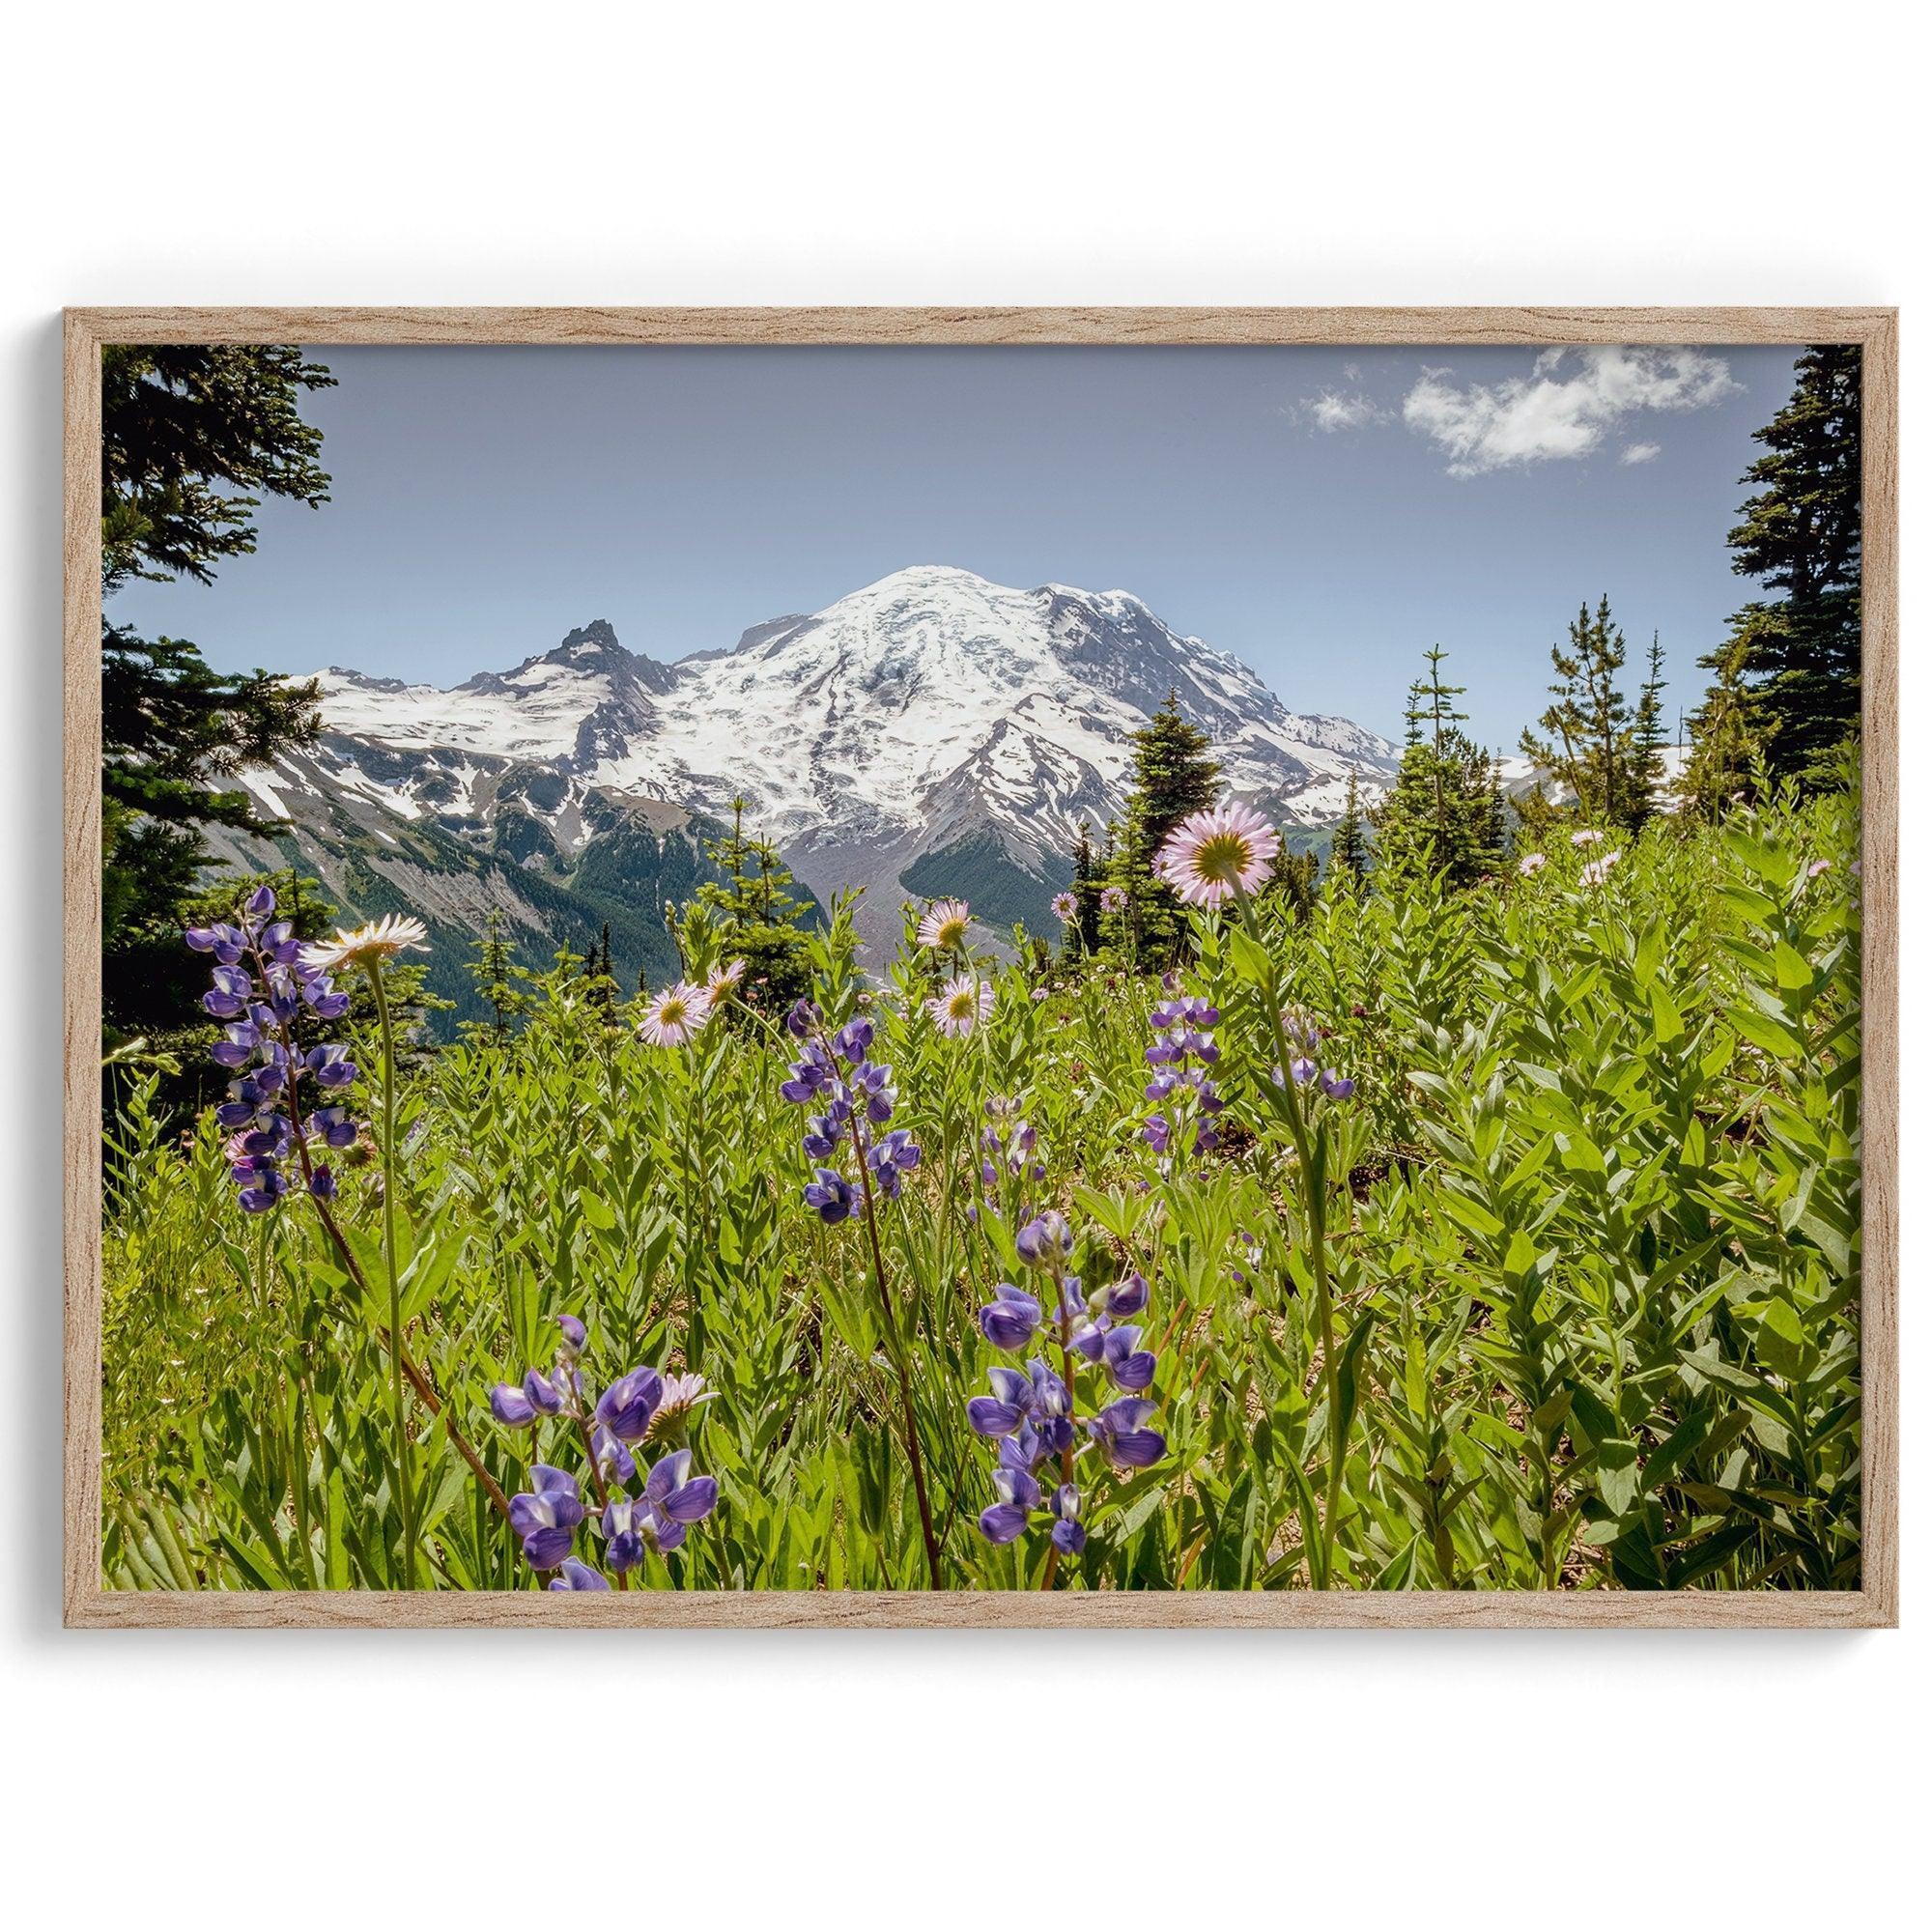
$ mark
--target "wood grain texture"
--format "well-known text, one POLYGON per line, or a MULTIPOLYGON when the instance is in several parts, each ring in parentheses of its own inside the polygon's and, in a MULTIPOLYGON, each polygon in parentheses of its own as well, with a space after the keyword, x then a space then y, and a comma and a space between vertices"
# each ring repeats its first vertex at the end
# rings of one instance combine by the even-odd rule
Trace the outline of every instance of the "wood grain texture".
POLYGON ((295 342, 304 344, 411 344, 1126 345, 1227 344, 1460 345, 1866 341, 1894 323, 1895 311, 1871 308, 1398 308, 1166 307, 1133 308, 810 307, 798 308, 409 307, 154 308, 113 307, 68 311, 100 342, 146 343, 295 342))
POLYGON ((135 308, 68 310, 64 342, 65 1041, 64 1619, 71 1628, 1872 1628, 1898 1622, 1897 320, 1894 310, 1876 308, 135 308), (123 1593, 104 1589, 100 1577, 99 350, 104 343, 1051 345, 1322 344, 1363 346, 1855 342, 1864 347, 1864 1294, 1861 1350, 1865 1554, 1861 1587, 1850 1592, 1387 1593, 123 1593))
POLYGON ((1863 341, 1861 386, 1863 441, 1862 690, 1862 886, 1863 892, 1861 1148, 1863 1162, 1861 1358, 1862 1593, 1871 1600, 1874 1625, 1894 1626, 1899 1620, 1899 1431, 1898 1182, 1899 1159, 1898 854, 1898 328, 1894 314, 1863 341))
POLYGON ((1426 1592, 1277 1591, 873 1592, 696 1591, 570 1592, 94 1592, 70 1608, 69 1625, 101 1628, 491 1628, 581 1627, 629 1629, 1860 1629, 1883 1622, 1865 1592, 1426 1592))
POLYGON ((63 535, 64 842, 64 1033, 63 1200, 64 1308, 63 1601, 70 1623, 99 1589, 101 1399, 100 971, 100 375, 99 339, 71 314, 64 332, 63 535))

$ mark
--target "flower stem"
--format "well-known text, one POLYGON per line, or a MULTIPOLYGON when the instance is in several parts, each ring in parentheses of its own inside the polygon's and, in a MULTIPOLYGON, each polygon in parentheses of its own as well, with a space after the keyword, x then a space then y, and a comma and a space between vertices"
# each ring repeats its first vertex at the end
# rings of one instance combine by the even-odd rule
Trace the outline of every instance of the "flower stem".
MULTIPOLYGON (((1057 1267, 1053 1275, 1057 1305, 1057 1316, 1064 1382, 1068 1394, 1070 1425, 1075 1378, 1071 1355, 1070 1323, 1065 1305, 1065 1276, 1057 1267)), ((1058 1544, 1050 1545, 1040 1587, 1044 1591, 1051 1591, 1055 1585, 1061 1553, 1058 1544)), ((1072 1483, 1074 1467, 1074 1449, 1070 1436, 1060 1455, 1061 1481, 1064 1485, 1072 1483)))
MULTIPOLYGON (((312 1192, 314 1169, 309 1153, 301 1108, 294 1038, 286 1023, 278 1029, 290 1067, 289 1101, 293 1142, 307 1195, 345 1271, 366 1303, 371 1293, 362 1269, 325 1199, 312 1192)), ((440 1417, 448 1438, 478 1480, 492 1503, 507 1522, 511 1520, 508 1498, 476 1451, 452 1423, 427 1376, 411 1358, 391 1331, 378 1324, 376 1331, 379 1343, 389 1350, 396 1365, 433 1417, 440 1417)))
POLYGON ((389 1329, 394 1342, 391 1350, 391 1390, 403 1537, 403 1587, 416 1587, 416 1526, 413 1492, 409 1468, 411 1442, 407 1418, 402 1359, 403 1329, 395 1213, 397 1179, 395 1158, 396 1077, 392 1017, 380 964, 373 959, 364 962, 377 1007, 384 1063, 382 1140, 384 1178, 384 1247, 388 1285, 389 1329))
POLYGON ((1326 1417, 1327 1452, 1322 1509, 1319 1534, 1320 1575, 1310 1575, 1316 1587, 1326 1587, 1332 1566, 1343 1463, 1346 1450, 1346 1425, 1341 1411, 1333 1301, 1326 1258, 1326 1174, 1325 1146, 1318 1161, 1295 1085, 1274 964, 1260 931, 1248 895, 1236 880, 1233 891, 1242 924, 1264 961, 1264 994, 1279 1059, 1279 1072, 1308 1225, 1310 1267, 1315 1288, 1326 1417))
POLYGON ((901 1398, 907 1450, 932 1589, 943 1588, 942 1565, 927 1494, 910 1377, 889 1291, 877 1225, 876 1208, 856 1107, 849 1122, 888 1350, 897 1378, 901 1398))

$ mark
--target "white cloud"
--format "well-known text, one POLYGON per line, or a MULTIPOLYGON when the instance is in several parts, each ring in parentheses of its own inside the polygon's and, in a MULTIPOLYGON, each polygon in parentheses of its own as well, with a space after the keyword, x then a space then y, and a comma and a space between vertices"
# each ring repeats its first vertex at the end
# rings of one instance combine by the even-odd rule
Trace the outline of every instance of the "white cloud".
POLYGON ((1638 441, 1626 446, 1621 454, 1620 462, 1626 466, 1641 465, 1652 461, 1661 453, 1662 445, 1651 441, 1638 441))
MULTIPOLYGON (((1466 477, 1519 465, 1581 457, 1595 450, 1619 419, 1635 412, 1690 410, 1709 406, 1736 389, 1724 359, 1692 349, 1611 347, 1548 350, 1537 356, 1530 376, 1492 384, 1456 385, 1448 369, 1426 368, 1404 401, 1403 420, 1447 453, 1449 474, 1466 477)), ((1658 445, 1637 443, 1644 456, 1627 455, 1626 461, 1645 461, 1657 453, 1658 445)))
POLYGON ((1300 408, 1316 429, 1328 433, 1371 427, 1387 420, 1387 412, 1364 393, 1325 389, 1315 396, 1303 399, 1300 408))

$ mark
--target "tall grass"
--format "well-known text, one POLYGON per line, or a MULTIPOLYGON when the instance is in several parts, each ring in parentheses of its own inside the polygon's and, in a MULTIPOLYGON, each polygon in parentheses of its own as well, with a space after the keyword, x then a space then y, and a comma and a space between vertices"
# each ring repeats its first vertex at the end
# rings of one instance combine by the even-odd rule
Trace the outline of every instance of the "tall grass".
POLYGON ((645 1362, 701 1373, 716 1397, 694 1412, 693 1447, 722 1489, 716 1514, 629 1580, 664 1588, 923 1588, 931 1581, 901 1412, 910 1400, 943 1582, 951 1587, 1539 1589, 1847 1586, 1859 1577, 1859 902, 1855 796, 1777 801, 1711 829, 1653 823, 1598 884, 1561 837, 1543 870, 1450 895, 1414 876, 1326 887, 1302 923, 1264 897, 1249 918, 1198 915, 1185 987, 1220 1007, 1220 1145, 1156 1153, 1146 1138, 1149 1014, 1163 989, 1104 959, 1063 966, 1045 986, 999 967, 994 1018, 964 1040, 940 1037, 922 1004, 940 966, 910 945, 868 985, 842 918, 815 942, 816 1001, 832 1021, 867 1010, 925 1158, 877 1216, 879 1248, 806 1208, 798 1113, 778 1096, 794 1042, 755 1015, 715 1019, 687 1049, 650 1049, 557 975, 514 1037, 452 1045, 405 1067, 393 1095, 394 1164, 351 1152, 334 1213, 373 1258, 374 1306, 299 1197, 252 1218, 236 1208, 213 1122, 163 1119, 153 1083, 121 1072, 106 1146, 105 1572, 133 1588, 535 1587, 514 1539, 425 1402, 408 1404, 399 1457, 383 1232, 392 1221, 396 1313, 434 1393, 508 1492, 566 1445, 492 1425, 487 1391, 549 1357, 560 1313, 587 1321, 586 1386, 645 1362), (991 1463, 963 1408, 996 1361, 975 1314, 1014 1272, 1013 1230, 1048 1206, 1070 1217, 1085 1280, 1144 1273, 1164 1456, 1152 1468, 1092 1482, 1087 1548, 1063 1561, 1040 1526, 997 1548, 978 1532, 991 1463), (1291 1120, 1275 1081, 1282 1011, 1321 1027, 1321 1059, 1358 1082, 1353 1098, 1291 1120), (1045 1172, 980 1167, 987 1100, 1018 1102, 1045 1172))

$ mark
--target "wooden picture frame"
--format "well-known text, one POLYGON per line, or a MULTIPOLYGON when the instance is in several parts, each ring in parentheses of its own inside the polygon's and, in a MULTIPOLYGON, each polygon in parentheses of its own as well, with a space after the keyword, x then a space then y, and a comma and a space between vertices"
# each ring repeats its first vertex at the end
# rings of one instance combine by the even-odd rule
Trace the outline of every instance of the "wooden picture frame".
POLYGON ((72 308, 65 314, 65 1212, 64 1619, 70 1627, 1353 1627, 1873 1628, 1898 1623, 1897 312, 1884 308, 72 308), (100 350, 104 344, 1167 345, 1449 346, 1857 344, 1863 350, 1863 1562, 1861 1587, 1851 1592, 116 1592, 102 1587, 100 1520, 102 1279, 100 1278, 100 350))

